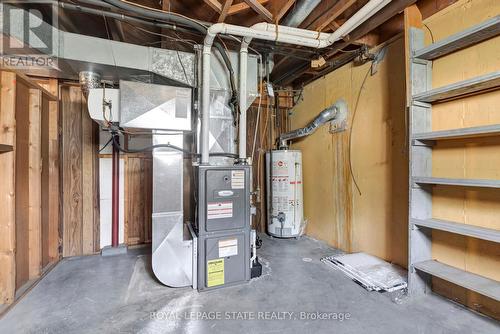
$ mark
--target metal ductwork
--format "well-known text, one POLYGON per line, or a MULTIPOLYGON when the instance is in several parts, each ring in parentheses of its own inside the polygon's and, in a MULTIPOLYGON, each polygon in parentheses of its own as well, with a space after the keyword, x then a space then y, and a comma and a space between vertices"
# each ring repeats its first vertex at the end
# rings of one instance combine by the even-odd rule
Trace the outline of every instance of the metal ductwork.
POLYGON ((83 71, 79 73, 79 81, 81 88, 83 94, 84 94, 85 98, 88 98, 89 91, 92 89, 99 88, 101 87, 101 77, 99 73, 88 71, 83 71))
POLYGON ((281 23, 283 25, 293 27, 298 27, 312 12, 321 2, 321 0, 302 0, 297 2, 295 6, 292 10, 284 19, 281 23))
MULTIPOLYGON (((124 79, 170 85, 190 87, 195 86, 195 57, 193 53, 137 45, 62 31, 44 21, 40 24, 39 30, 48 32, 53 40, 51 51, 40 52, 39 56, 51 57, 56 60, 53 67, 26 66, 22 68, 23 72, 30 75, 53 77, 64 79, 79 79, 80 72, 97 72, 103 80, 111 80, 116 81, 124 79)), ((11 30, 5 32, 0 25, 0 33, 14 40, 24 41, 24 32, 23 20, 12 22, 11 30)), ((38 20, 31 12, 24 10, 23 15, 31 20, 38 20)), ((2 57, 9 57, 9 55, 2 55, 2 57)), ((37 48, 30 45, 33 50, 37 48)))
POLYGON ((287 142, 292 140, 310 135, 316 131, 322 125, 335 119, 338 114, 345 114, 345 110, 347 109, 347 103, 342 99, 340 99, 334 103, 334 104, 320 112, 316 118, 307 125, 305 127, 297 129, 284 133, 279 136, 279 148, 284 148, 288 147, 287 142))

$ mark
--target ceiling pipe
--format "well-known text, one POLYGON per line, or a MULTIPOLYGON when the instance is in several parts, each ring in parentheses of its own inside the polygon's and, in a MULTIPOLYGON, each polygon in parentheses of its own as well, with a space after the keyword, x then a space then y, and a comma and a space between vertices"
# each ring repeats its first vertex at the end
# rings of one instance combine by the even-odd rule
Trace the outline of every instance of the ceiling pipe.
POLYGON ((292 12, 285 17, 281 23, 282 25, 287 26, 294 27, 298 27, 312 12, 321 2, 321 0, 302 0, 297 2, 292 12))
MULTIPOLYGON (((222 23, 217 23, 208 28, 207 34, 204 41, 202 67, 202 95, 201 126, 201 164, 209 165, 209 115, 210 89, 210 64, 211 48, 215 38, 219 34, 230 34, 238 36, 246 37, 291 44, 315 48, 323 48, 331 45, 335 42, 344 37, 361 24, 390 2, 390 0, 371 0, 357 12, 338 29, 331 34, 324 35, 314 32, 318 37, 312 38, 311 31, 290 27, 286 28, 274 25, 260 25, 250 28, 222 23)), ((240 141, 245 141, 246 146, 246 138, 240 138, 240 141)), ((245 111, 245 124, 246 122, 246 109, 245 111)), ((240 142, 240 148, 244 144, 240 142)))
POLYGON ((239 159, 240 163, 247 164, 247 157, 246 150, 247 142, 246 138, 247 134, 247 108, 248 110, 247 101, 247 79, 248 47, 252 39, 248 37, 244 37, 242 41, 240 49, 240 63, 239 86, 239 107, 240 111, 239 122, 239 139, 238 143, 239 147, 238 151, 239 155, 239 159))

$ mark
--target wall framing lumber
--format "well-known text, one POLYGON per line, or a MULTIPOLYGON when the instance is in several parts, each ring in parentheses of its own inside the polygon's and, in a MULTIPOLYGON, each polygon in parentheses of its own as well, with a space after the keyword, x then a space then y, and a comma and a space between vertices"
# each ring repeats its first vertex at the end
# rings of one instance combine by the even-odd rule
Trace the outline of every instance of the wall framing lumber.
POLYGON ((61 91, 62 125, 62 130, 63 134, 62 139, 63 150, 62 163, 63 168, 62 172, 63 176, 63 257, 79 255, 83 255, 82 235, 83 231, 82 226, 83 215, 82 190, 82 136, 81 131, 82 117, 82 98, 80 88, 72 86, 64 86, 61 91))
POLYGON ((41 176, 42 172, 41 145, 41 124, 42 102, 42 92, 38 89, 30 88, 29 93, 29 177, 28 181, 29 187, 29 280, 37 278, 41 274, 42 260, 42 248, 41 203, 41 176))
MULTIPOLYGON (((16 152, 15 148, 10 152, 0 154, 0 189, 0 211, 3 217, 0 223, 0 304, 9 304, 14 301, 15 291, 15 281, 16 267, 14 250, 15 245, 15 168, 16 152)), ((16 78, 15 73, 0 71, 0 143, 15 147, 16 138, 15 102, 16 88, 16 78)))

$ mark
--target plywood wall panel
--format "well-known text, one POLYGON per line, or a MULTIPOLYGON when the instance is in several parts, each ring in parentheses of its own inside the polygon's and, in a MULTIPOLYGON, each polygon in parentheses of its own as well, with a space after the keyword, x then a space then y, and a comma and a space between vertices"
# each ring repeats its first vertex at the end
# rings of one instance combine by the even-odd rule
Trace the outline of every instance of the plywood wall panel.
POLYGON ((63 256, 73 256, 91 254, 95 253, 99 248, 98 221, 99 214, 98 195, 98 183, 97 141, 96 128, 87 111, 86 102, 79 86, 69 85, 62 85, 60 91, 61 95, 62 139, 62 153, 63 195, 62 199, 63 207, 63 256))
MULTIPOLYGON (((351 207, 350 199, 347 195, 347 186, 334 177, 344 170, 345 160, 337 161, 337 155, 342 156, 343 145, 346 134, 342 133, 332 136, 329 132, 327 127, 321 127, 313 135, 294 142, 292 148, 302 150, 304 193, 304 215, 308 223, 306 233, 316 238, 323 240, 336 247, 349 247, 351 240, 342 227, 350 223, 351 218, 339 220, 341 203, 348 201, 351 207)), ((345 66, 335 72, 335 76, 329 75, 310 84, 304 88, 303 100, 298 103, 290 116, 291 128, 302 127, 313 119, 320 111, 334 103, 336 99, 343 98, 351 105, 350 75, 351 71, 350 66, 345 66), (330 89, 334 86, 338 89, 330 89)))
POLYGON ((368 72, 371 65, 356 66, 351 63, 306 86, 303 93, 304 100, 299 102, 290 118, 292 128, 302 127, 324 108, 341 98, 346 100, 349 110, 348 131, 331 135, 326 125, 309 137, 294 143, 293 148, 301 149, 303 154, 305 216, 308 220, 307 234, 347 251, 363 251, 406 266, 407 250, 407 185, 408 181, 405 121, 404 39, 398 39, 389 45, 384 61, 379 65, 378 72, 372 76, 368 72), (351 153, 352 169, 360 188, 360 195, 351 179, 349 159, 351 153), (354 123, 352 118, 359 97, 354 123), (349 142, 349 132, 352 127, 352 138, 349 142))
POLYGON ((62 118, 63 159, 62 163, 63 173, 63 256, 83 255, 82 235, 83 233, 83 203, 82 180, 82 132, 81 128, 82 122, 82 96, 79 88, 71 86, 64 86, 61 92, 62 118))
POLYGON ((94 224, 92 223, 94 218, 94 203, 93 199, 94 189, 94 170, 93 166, 94 162, 94 156, 93 152, 95 148, 93 141, 93 122, 87 114, 83 112, 81 117, 82 121, 81 127, 82 135, 82 198, 82 252, 85 254, 89 254, 94 252, 94 224))
MULTIPOLYGON (((474 178, 481 179, 500 179, 500 138, 485 138, 444 142, 434 148, 432 158, 432 176, 441 177, 474 178)), ((458 187, 436 187, 433 192, 433 217, 451 220, 462 223, 496 229, 500 229, 500 191, 490 189, 465 189, 458 187)), ((471 272, 500 281, 500 246, 494 243, 433 231, 432 258, 471 272)), ((433 88, 481 75, 500 70, 500 37, 496 37, 437 60, 433 64, 433 88)), ((498 110, 500 90, 487 93, 433 106, 432 126, 434 130, 442 130, 496 124, 500 124, 500 114, 498 110)), ((425 23, 433 36, 426 29, 426 42, 430 43, 433 37, 436 41, 500 14, 500 2, 493 0, 483 0, 467 1, 462 0, 426 20, 425 23)), ((500 303, 440 280, 433 279, 433 287, 435 291, 488 315, 499 317, 500 303)))
POLYGON ((125 237, 127 245, 142 244, 151 240, 151 228, 152 206, 151 198, 152 180, 152 158, 144 156, 127 156, 125 170, 125 208, 125 237))

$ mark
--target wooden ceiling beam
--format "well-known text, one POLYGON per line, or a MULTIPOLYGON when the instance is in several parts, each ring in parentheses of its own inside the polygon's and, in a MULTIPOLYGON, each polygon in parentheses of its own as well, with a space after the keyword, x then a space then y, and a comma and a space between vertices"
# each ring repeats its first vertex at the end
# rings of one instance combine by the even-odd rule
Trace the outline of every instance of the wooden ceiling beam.
MULTIPOLYGON (((237 14, 243 11, 247 10, 251 8, 246 2, 240 2, 242 3, 235 4, 231 6, 229 10, 227 15, 229 16, 237 14)), ((268 0, 258 0, 258 3, 262 5, 263 5, 270 1, 268 0)))
POLYGON ((219 1, 215 0, 203 0, 206 4, 210 6, 213 10, 219 13, 223 12, 222 11, 222 5, 219 1))
POLYGON ((269 22, 273 22, 273 17, 272 13, 268 10, 257 0, 244 0, 245 3, 256 12, 263 18, 267 21, 269 22))
POLYGON ((275 17, 275 22, 278 23, 280 22, 283 17, 290 9, 294 4, 297 1, 293 0, 288 0, 285 4, 280 10, 275 17))
POLYGON ((226 0, 222 9, 222 11, 218 19, 218 23, 223 23, 225 20, 228 14, 228 12, 233 2, 233 0, 226 0))
POLYGON ((349 8, 354 4, 355 4, 357 0, 340 0, 328 11, 315 22, 310 28, 312 30, 322 31, 332 22, 345 12, 349 8))
MULTIPOLYGON (((329 62, 331 62, 331 58, 337 54, 341 50, 352 44, 359 39, 361 39, 388 20, 402 12, 406 7, 414 4, 417 0, 393 0, 376 14, 368 20, 355 29, 349 36, 350 37, 348 41, 338 41, 322 56, 329 62)), ((292 83, 301 76, 301 74, 309 69, 309 64, 303 62, 291 61, 287 64, 282 66, 277 74, 272 75, 277 77, 272 80, 282 85, 286 85, 292 83)), ((321 75, 326 74, 337 67, 329 67, 323 71, 321 75)), ((307 83, 317 78, 317 76, 312 79, 301 83, 307 83)))

